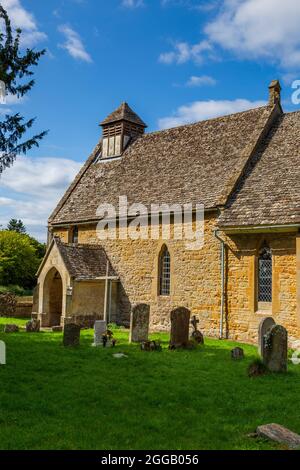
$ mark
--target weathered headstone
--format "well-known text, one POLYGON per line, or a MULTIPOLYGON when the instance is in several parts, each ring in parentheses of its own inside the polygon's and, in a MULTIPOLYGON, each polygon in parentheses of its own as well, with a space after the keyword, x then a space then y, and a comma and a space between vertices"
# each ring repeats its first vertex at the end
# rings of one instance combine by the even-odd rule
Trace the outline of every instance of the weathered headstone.
POLYGON ((40 330, 40 320, 34 319, 32 319, 26 323, 26 332, 32 333, 33 332, 39 332, 40 330))
POLYGON ((63 337, 63 345, 67 347, 67 346, 71 346, 74 347, 79 346, 80 340, 80 326, 78 325, 73 323, 69 323, 64 326, 63 337))
POLYGON ((189 340, 189 328, 190 314, 190 310, 184 307, 178 307, 171 312, 171 334, 169 347, 172 349, 177 348, 184 347, 188 346, 189 340))
POLYGON ((14 333, 19 332, 19 327, 17 325, 13 324, 6 324, 4 327, 4 332, 7 333, 14 333))
POLYGON ((0 340, 0 365, 5 365, 6 363, 6 346, 5 342, 0 340))
POLYGON ((99 346, 103 344, 102 341, 102 337, 104 333, 105 335, 107 328, 107 324, 105 320, 96 320, 94 324, 94 341, 93 345, 95 346, 99 346))
POLYGON ((296 449, 300 448, 300 435, 295 433, 284 427, 278 424, 272 423, 273 424, 262 425, 257 428, 257 435, 261 437, 269 439, 284 445, 291 449, 296 449))
POLYGON ((237 360, 244 359, 244 350, 242 348, 238 347, 237 347, 232 350, 231 351, 231 355, 232 359, 237 360))
POLYGON ((142 351, 162 351, 162 349, 160 341, 159 340, 157 341, 147 341, 141 342, 141 344, 140 346, 142 351))
POLYGON ((268 370, 272 372, 286 372, 287 368, 288 352, 288 337, 287 330, 283 326, 279 325, 275 325, 266 333, 264 341, 263 361, 268 370))
POLYGON ((138 304, 133 307, 131 312, 130 323, 130 331, 129 342, 142 342, 148 340, 149 327, 150 311, 150 306, 146 304, 138 304))
POLYGON ((264 338, 268 331, 276 324, 273 318, 271 317, 267 317, 263 319, 262 319, 259 325, 258 334, 258 349, 259 353, 262 357, 263 354, 264 344, 264 338))
POLYGON ((191 335, 191 340, 194 341, 199 344, 204 344, 204 337, 202 333, 198 330, 197 325, 199 323, 199 319, 194 315, 193 316, 190 323, 191 323, 194 329, 191 335))

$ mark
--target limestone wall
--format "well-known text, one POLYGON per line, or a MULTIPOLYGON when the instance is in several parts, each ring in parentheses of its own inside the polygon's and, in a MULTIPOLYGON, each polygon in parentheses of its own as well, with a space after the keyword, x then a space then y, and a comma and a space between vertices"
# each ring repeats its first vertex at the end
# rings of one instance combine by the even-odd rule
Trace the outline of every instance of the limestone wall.
POLYGON ((274 233, 272 234, 240 235, 233 235, 227 238, 227 303, 226 307, 227 319, 227 329, 229 337, 248 342, 256 342, 258 326, 261 319, 267 316, 273 316, 274 320, 285 327, 289 333, 290 342, 300 338, 299 314, 297 310, 296 239, 296 234, 290 233, 274 233), (259 249, 265 240, 272 250, 273 273, 272 278, 272 303, 262 309, 257 302, 257 260, 259 249))
MULTIPOLYGON (((100 243, 105 249, 116 271, 120 277, 120 284, 118 296, 118 315, 119 321, 128 325, 131 304, 143 302, 151 304, 151 313, 150 326, 152 330, 169 330, 170 322, 170 311, 177 306, 186 306, 195 314, 199 315, 201 329, 211 336, 218 335, 220 303, 220 245, 213 235, 213 229, 215 225, 215 216, 207 216, 205 222, 205 244, 202 249, 194 251, 187 250, 184 241, 178 240, 113 240, 99 241, 95 232, 95 225, 85 226, 79 226, 79 243, 100 243), (171 295, 166 297, 158 295, 158 258, 161 247, 166 242, 171 255, 171 295)), ((61 230, 54 234, 62 236, 62 240, 67 241, 67 233, 61 230)))
MULTIPOLYGON (((113 315, 121 323, 129 325, 130 304, 141 303, 149 303, 151 307, 150 326, 152 331, 169 330, 170 323, 169 319, 171 310, 178 306, 185 306, 200 318, 199 327, 207 336, 219 336, 220 304, 221 295, 220 288, 220 244, 213 234, 217 218, 212 214, 205 217, 205 243, 202 249, 194 251, 187 250, 183 241, 177 240, 114 240, 98 241, 94 225, 79 226, 79 243, 102 243, 120 279, 118 291, 113 297, 115 308, 113 315), (171 295, 166 297, 158 295, 158 257, 163 243, 167 244, 171 257, 171 295)), ((275 320, 287 328, 291 340, 300 339, 300 242, 298 237, 298 275, 296 268, 296 233, 263 234, 223 236, 228 246, 226 252, 226 318, 224 324, 224 332, 230 338, 247 342, 256 342, 259 322, 267 315, 273 315, 275 320), (264 240, 270 245, 273 255, 273 299, 271 311, 259 311, 256 300, 257 266, 257 257, 260 246, 264 240)), ((54 233, 61 236, 64 241, 68 240, 67 231, 61 230, 54 233)))

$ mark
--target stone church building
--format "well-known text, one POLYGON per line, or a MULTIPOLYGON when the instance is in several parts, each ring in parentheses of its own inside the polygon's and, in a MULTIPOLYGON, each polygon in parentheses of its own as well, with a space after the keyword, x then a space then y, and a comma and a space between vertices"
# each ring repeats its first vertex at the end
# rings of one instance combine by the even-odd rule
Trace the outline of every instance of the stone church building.
MULTIPOLYGON (((146 125, 125 102, 102 122, 102 138, 49 218, 49 239, 47 252, 38 272, 38 284, 34 311, 45 327, 73 321, 88 325, 103 317, 112 322, 128 325, 131 305, 142 302, 150 304, 150 328, 155 331, 168 329, 171 309, 186 305, 199 319, 199 327, 206 335, 250 342, 256 341, 258 326, 262 318, 270 316, 287 328, 291 342, 300 338, 300 112, 284 114, 280 102, 280 83, 274 80, 269 87, 269 102, 266 106, 231 115, 157 132, 145 133, 146 125), (148 207, 152 204, 205 204, 204 246, 197 250, 187 250, 183 240, 173 239, 116 239, 99 240, 96 231, 98 220, 97 209, 102 202, 117 206, 119 195, 126 195, 129 203, 141 203, 148 207)), ((117 224, 117 233, 120 228, 120 219, 117 224)))

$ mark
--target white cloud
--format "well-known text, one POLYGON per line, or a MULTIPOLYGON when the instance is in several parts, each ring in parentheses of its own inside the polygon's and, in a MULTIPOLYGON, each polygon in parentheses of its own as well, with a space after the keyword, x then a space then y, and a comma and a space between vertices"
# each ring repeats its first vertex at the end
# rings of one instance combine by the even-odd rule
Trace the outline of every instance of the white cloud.
POLYGON ((126 7, 127 8, 137 8, 145 5, 143 0, 122 0, 122 6, 126 7))
POLYGON ((197 101, 190 104, 179 107, 173 115, 159 119, 159 128, 164 129, 209 119, 221 116, 235 113, 258 107, 266 105, 266 103, 262 101, 256 101, 252 102, 246 99, 237 99, 232 101, 228 100, 223 100, 217 101, 213 100, 205 101, 197 101))
POLYGON ((82 164, 69 159, 47 158, 33 158, 20 156, 12 167, 5 170, 0 179, 0 224, 6 226, 9 219, 14 218, 22 219, 29 232, 40 239, 45 239, 47 220, 60 198, 79 170, 82 164))
POLYGON ((24 96, 19 98, 15 95, 9 94, 5 96, 5 103, 0 102, 0 115, 2 115, 11 114, 13 111, 14 110, 6 106, 11 106, 23 103, 25 100, 26 102, 27 97, 24 96))
POLYGON ((7 96, 6 94, 5 100, 7 105, 14 105, 24 103, 22 102, 26 101, 27 97, 23 96, 24 97, 17 97, 17 95, 8 94, 7 96))
POLYGON ((204 75, 202 76, 191 76, 188 81, 187 80, 186 86, 191 87, 212 86, 216 85, 217 81, 212 77, 204 75))
POLYGON ((198 0, 161 0, 161 4, 163 7, 168 6, 174 6, 185 7, 192 10, 206 11, 210 11, 217 7, 219 0, 214 0, 205 2, 198 0))
POLYGON ((212 50, 212 46, 210 45, 208 41, 205 40, 193 45, 186 42, 176 42, 174 45, 173 50, 165 53, 160 54, 159 61, 165 64, 173 64, 171 63, 181 64, 192 61, 198 64, 202 63, 204 58, 204 54, 212 50))
POLYGON ((68 25, 62 25, 57 29, 66 37, 66 41, 58 46, 68 51, 69 54, 75 59, 84 61, 90 63, 93 61, 90 55, 86 50, 82 41, 78 33, 68 25))
POLYGON ((19 0, 1 0, 1 4, 8 13, 11 21, 14 28, 22 28, 21 42, 22 46, 27 47, 31 47, 38 43, 47 39, 47 35, 45 33, 38 30, 38 26, 35 18, 33 14, 28 11, 24 8, 19 0))
POLYGON ((122 6, 126 7, 127 8, 137 8, 145 5, 143 0, 122 0, 122 6))
POLYGON ((285 68, 299 68, 300 58, 300 37, 299 33, 300 15, 300 0, 223 0, 222 8, 216 18, 206 26, 205 31, 210 41, 245 58, 258 59, 262 58, 277 63, 285 68))
POLYGON ((12 109, 11 108, 1 107, 0 108, 0 115, 8 115, 12 113, 12 109))

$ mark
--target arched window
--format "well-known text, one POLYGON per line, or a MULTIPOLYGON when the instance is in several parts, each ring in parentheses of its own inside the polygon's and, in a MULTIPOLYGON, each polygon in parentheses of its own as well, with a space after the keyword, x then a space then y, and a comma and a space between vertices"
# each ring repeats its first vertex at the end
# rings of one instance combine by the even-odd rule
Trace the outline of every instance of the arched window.
POLYGON ((166 246, 164 245, 160 253, 159 260, 159 295, 163 295, 166 296, 170 295, 170 254, 166 246))
POLYGON ((272 302, 272 256, 271 249, 265 244, 261 249, 259 254, 258 263, 258 302, 272 302))
POLYGON ((78 228, 79 227, 75 226, 72 228, 71 235, 71 243, 76 244, 78 244, 78 228))

